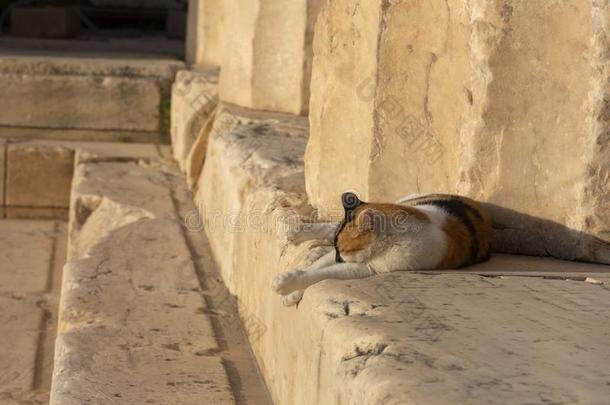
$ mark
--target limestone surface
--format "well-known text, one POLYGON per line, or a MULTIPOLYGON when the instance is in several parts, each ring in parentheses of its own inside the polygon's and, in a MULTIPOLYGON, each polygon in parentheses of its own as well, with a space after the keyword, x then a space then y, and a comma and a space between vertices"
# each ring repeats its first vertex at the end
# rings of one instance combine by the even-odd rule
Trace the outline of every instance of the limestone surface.
MULTIPOLYGON (((186 171, 186 160, 194 143, 200 135, 204 124, 218 103, 218 96, 217 92, 218 76, 217 70, 204 71, 188 70, 181 70, 177 75, 172 88, 171 117, 171 133, 173 156, 183 171, 186 171)), ((208 139, 204 136, 203 142, 208 139)))
POLYGON ((41 128, 19 127, 10 127, 0 126, 0 137, 18 139, 29 140, 33 139, 40 140, 59 140, 71 142, 113 142, 122 143, 126 142, 143 143, 165 143, 168 139, 167 135, 163 133, 146 131, 131 131, 121 130, 117 131, 98 129, 93 130, 77 128, 64 129, 60 128, 41 128))
POLYGON ((241 318, 258 320, 246 331, 275 403, 300 404, 348 403, 353 404, 481 404, 577 402, 603 404, 610 393, 608 367, 607 328, 603 327, 610 315, 608 281, 610 266, 557 261, 553 259, 499 256, 481 266, 453 272, 400 272, 359 280, 343 281, 327 280, 308 289, 298 307, 283 307, 281 298, 271 290, 271 281, 278 272, 303 268, 333 247, 322 241, 290 242, 290 235, 310 222, 321 220, 306 200, 302 156, 304 141, 296 121, 256 118, 220 105, 231 119, 214 125, 196 195, 204 226, 224 279, 232 292, 239 297, 241 318))
MULTIPOLYGON (((207 152, 203 169, 196 185, 195 202, 201 213, 206 232, 209 237, 224 280, 231 292, 235 294, 235 289, 233 264, 236 256, 242 254, 237 249, 236 243, 239 235, 253 227, 262 232, 258 227, 264 225, 272 207, 264 208, 248 218, 247 196, 253 190, 272 188, 278 183, 290 189, 298 186, 298 182, 302 177, 302 158, 306 142, 307 122, 306 118, 290 116, 283 114, 258 114, 254 112, 221 104, 209 136, 207 152)), ((299 195, 298 199, 303 200, 304 195, 299 195)))
POLYGON ((53 364, 53 351, 57 321, 57 304, 62 265, 65 261, 67 232, 65 223, 56 221, 0 220, 0 302, 0 334, 4 343, 0 348, 0 404, 48 404, 53 364))
MULTIPOLYGON (((316 307, 328 319, 323 337, 331 348, 324 351, 323 358, 330 363, 321 369, 337 376, 348 386, 346 397, 361 403, 424 403, 440 404, 463 403, 496 403, 577 402, 602 404, 610 391, 604 382, 609 376, 599 362, 609 355, 601 343, 607 334, 602 325, 608 317, 608 288, 591 283, 524 277, 508 277, 494 278, 456 274, 439 276, 403 273, 348 283, 329 282, 319 285, 300 305, 316 307), (324 292, 332 294, 332 298, 324 300, 324 292)), ((324 384, 330 380, 323 375, 320 379, 324 384)))
POLYGON ((506 252, 534 254, 610 263, 609 217, 610 179, 608 128, 608 3, 573 0, 543 7, 533 2, 482 1, 384 1, 356 2, 341 0, 326 2, 318 21, 314 44, 311 107, 311 135, 305 160, 308 198, 318 210, 330 213, 340 209, 338 195, 347 190, 357 191, 364 200, 391 201, 409 193, 438 191, 462 194, 497 205, 502 211, 497 211, 499 249, 506 252))
MULTIPOLYGON (((70 200, 70 193, 75 162, 140 159, 146 161, 159 158, 168 154, 169 147, 146 144, 122 144, 98 142, 78 142, 43 140, 29 141, 13 140, 3 141, 6 149, 6 164, 2 164, 0 171, 6 170, 7 175, 2 177, 1 183, 6 191, 6 197, 0 204, 6 212, 6 217, 11 218, 67 219, 67 211, 70 200)), ((5 153, 1 153, 0 162, 4 159, 5 153)))
POLYGON ((150 50, 145 41, 131 45, 130 53, 126 54, 123 43, 114 41, 102 42, 55 42, 45 43, 45 50, 40 50, 40 45, 26 42, 14 44, 6 40, 0 53, 0 85, 5 92, 0 104, 0 137, 30 137, 52 139, 146 141, 161 140, 168 130, 165 116, 169 114, 168 94, 176 71, 184 67, 184 63, 160 49, 150 50))
POLYGON ((296 114, 307 114, 309 101, 309 86, 311 70, 313 28, 321 0, 297 0, 288 2, 279 0, 262 1, 258 0, 223 0, 224 50, 219 87, 220 98, 224 101, 246 107, 263 110, 284 112, 296 114))
POLYGON ((167 158, 107 156, 103 150, 87 156, 78 151, 71 196, 69 260, 64 269, 51 404, 112 403, 199 403, 230 404, 250 393, 262 403, 267 403, 266 392, 258 377, 247 348, 238 322, 229 327, 219 322, 220 318, 234 318, 231 298, 222 286, 211 287, 200 279, 205 273, 212 277, 210 269, 203 270, 193 247, 186 218, 192 209, 183 177, 167 158), (219 300, 225 303, 222 316, 217 305, 219 300))
POLYGON ((53 241, 55 223, 50 221, 35 221, 21 220, 17 221, 3 220, 0 224, 0 241, 2 245, 2 251, 0 251, 0 260, 2 267, 0 274, 0 290, 4 293, 15 291, 23 293, 42 292, 47 288, 49 273, 53 256, 53 241))
POLYGON ((172 80, 178 70, 184 68, 184 62, 168 56, 150 54, 143 55, 132 52, 123 54, 101 50, 97 50, 98 58, 87 58, 83 52, 71 50, 68 46, 64 46, 64 51, 60 55, 56 52, 30 51, 3 49, 0 53, 0 73, 5 74, 51 75, 102 76, 125 76, 143 78, 155 78, 167 80, 172 80))
POLYGON ((3 74, 0 78, 0 82, 5 94, 0 101, 0 126, 16 126, 62 128, 82 128, 86 129, 159 131, 159 106, 161 102, 161 90, 154 80, 137 78, 70 76, 19 75, 3 74), (53 104, 47 101, 54 100, 53 104))
POLYGON ((2 295, 0 299, 1 308, 0 315, 0 334, 5 342, 11 342, 11 346, 5 344, 0 351, 0 363, 4 366, 0 377, 0 400, 4 401, 19 398, 27 395, 33 390, 37 348, 38 344, 39 327, 43 318, 43 311, 33 302, 23 301, 2 295))
POLYGON ((219 348, 209 319, 202 316, 206 308, 190 254, 185 242, 180 219, 176 217, 170 188, 172 175, 134 162, 86 162, 78 164, 72 198, 70 262, 65 266, 55 367, 51 404, 109 401, 119 398, 127 402, 152 400, 159 404, 170 398, 175 402, 191 403, 204 396, 216 403, 231 403, 233 398, 225 371, 219 358, 207 356, 219 348))
POLYGON ((206 67, 213 66, 221 66, 224 51, 223 42, 223 8, 221 0, 189 0, 189 9, 187 27, 186 60, 188 63, 206 67))
POLYGON ((7 148, 6 161, 6 206, 18 207, 67 208, 69 204, 69 199, 74 161, 74 151, 60 145, 47 145, 27 143, 8 143, 7 148))

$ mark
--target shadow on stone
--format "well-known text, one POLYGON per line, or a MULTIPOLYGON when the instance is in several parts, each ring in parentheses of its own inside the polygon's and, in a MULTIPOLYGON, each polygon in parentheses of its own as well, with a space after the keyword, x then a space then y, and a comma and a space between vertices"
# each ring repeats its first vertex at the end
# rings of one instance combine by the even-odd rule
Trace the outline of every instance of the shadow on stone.
POLYGON ((597 263, 610 264, 610 241, 604 240, 592 234, 572 229, 556 222, 522 213, 490 203, 482 203, 493 218, 494 236, 492 251, 496 253, 503 253, 538 256, 549 256, 564 260, 571 260, 597 263))

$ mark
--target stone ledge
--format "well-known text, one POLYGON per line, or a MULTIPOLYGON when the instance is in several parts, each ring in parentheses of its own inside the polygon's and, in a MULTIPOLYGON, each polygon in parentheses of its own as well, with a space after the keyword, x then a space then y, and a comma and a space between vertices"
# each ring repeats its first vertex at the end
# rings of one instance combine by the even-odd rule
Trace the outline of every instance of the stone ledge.
POLYGON ((174 193, 183 181, 171 164, 158 159, 116 158, 100 156, 103 152, 87 156, 78 152, 71 199, 69 248, 69 260, 64 269, 53 382, 51 404, 111 403, 115 402, 196 403, 204 398, 211 403, 234 403, 234 398, 221 357, 213 355, 220 349, 210 319, 206 315, 206 306, 191 253, 186 242, 181 218, 176 212, 174 193))
POLYGON ((260 211, 259 221, 279 207, 303 204, 305 197, 302 192, 303 170, 303 152, 306 144, 307 118, 275 113, 266 113, 258 114, 243 108, 221 104, 217 110, 215 119, 209 135, 204 167, 195 186, 195 201, 202 214, 206 229, 225 282, 232 293, 236 292, 233 277, 239 273, 233 270, 233 262, 237 253, 236 241, 239 231, 226 233, 225 225, 229 222, 240 228, 246 224, 244 215, 248 212, 247 200, 254 191, 268 192, 270 197, 269 204, 260 211))
POLYGON ((76 76, 108 76, 142 78, 156 78, 171 81, 179 69, 184 68, 184 62, 172 59, 152 56, 136 58, 131 58, 127 55, 121 56, 104 55, 103 51, 98 52, 107 58, 88 58, 82 55, 78 56, 64 52, 60 54, 56 52, 37 52, 33 51, 25 54, 3 50, 0 54, 0 73, 5 74, 50 75, 61 76, 65 75, 76 76))
POLYGON ((80 142, 105 142, 128 143, 148 143, 152 144, 159 143, 163 144, 168 142, 167 135, 159 131, 134 131, 120 130, 116 131, 63 128, 49 128, 17 127, 5 126, 0 128, 0 137, 5 138, 27 140, 56 140, 80 142))
POLYGON ((170 147, 163 145, 157 145, 146 143, 125 143, 103 142, 73 141, 61 140, 25 140, 19 139, 0 139, 0 146, 4 140, 5 144, 27 148, 64 148, 74 152, 76 162, 81 163, 85 161, 109 159, 112 160, 147 160, 156 159, 167 156, 170 147))
POLYGON ((28 132, 48 138, 55 137, 61 139, 77 136, 74 132, 92 139, 110 140, 124 138, 149 141, 161 138, 168 130, 166 120, 169 92, 177 71, 185 66, 183 62, 157 55, 127 57, 100 54, 90 57, 69 50, 63 54, 56 52, 32 51, 22 53, 7 50, 0 52, 0 82, 5 91, 4 97, 0 101, 0 134, 11 136, 12 129, 22 136, 28 132), (60 102, 50 105, 44 101, 51 97, 60 102))
POLYGON ((63 128, 116 131, 124 130, 131 131, 160 131, 160 111, 162 99, 162 89, 157 80, 141 78, 127 78, 103 76, 60 76, 46 75, 0 74, 0 82, 5 94, 0 101, 0 125, 16 127, 63 128), (48 99, 54 99, 55 103, 47 103, 48 99))
POLYGON ((602 326, 607 322, 610 293, 608 286, 610 267, 545 259, 500 256, 480 267, 446 274, 398 273, 351 281, 325 281, 308 289, 298 308, 283 308, 280 298, 269 287, 276 273, 305 266, 331 248, 316 240, 296 245, 289 242, 288 225, 316 219, 305 197, 302 155, 305 148, 306 127, 293 118, 271 120, 264 115, 221 106, 210 136, 203 171, 198 181, 196 199, 211 246, 226 284, 239 299, 242 318, 255 318, 264 325, 264 334, 249 329, 252 348, 276 404, 348 403, 353 404, 460 403, 487 404, 557 402, 603 403, 609 393, 602 359, 609 355, 602 326))

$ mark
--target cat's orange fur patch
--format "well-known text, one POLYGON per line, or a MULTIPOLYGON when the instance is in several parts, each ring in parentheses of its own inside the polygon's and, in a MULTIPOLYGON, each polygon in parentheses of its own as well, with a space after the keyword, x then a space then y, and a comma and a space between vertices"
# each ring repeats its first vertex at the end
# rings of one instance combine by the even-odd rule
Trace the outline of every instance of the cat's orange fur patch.
POLYGON ((347 224, 337 238, 337 245, 341 253, 353 253, 365 249, 374 242, 374 234, 371 232, 363 232, 359 227, 352 222, 347 224))
POLYGON ((374 243, 375 232, 371 231, 366 228, 365 219, 363 214, 369 210, 378 211, 387 219, 395 218, 401 221, 426 222, 430 221, 427 215, 416 208, 394 204, 376 203, 365 203, 355 210, 352 221, 347 222, 337 237, 337 246, 340 252, 351 253, 365 249, 374 243))
POLYGON ((465 225, 459 221, 449 217, 443 227, 443 230, 447 236, 447 240, 444 258, 438 266, 441 269, 448 269, 461 267, 462 263, 466 263, 469 259, 470 245, 472 242, 468 230, 465 225))

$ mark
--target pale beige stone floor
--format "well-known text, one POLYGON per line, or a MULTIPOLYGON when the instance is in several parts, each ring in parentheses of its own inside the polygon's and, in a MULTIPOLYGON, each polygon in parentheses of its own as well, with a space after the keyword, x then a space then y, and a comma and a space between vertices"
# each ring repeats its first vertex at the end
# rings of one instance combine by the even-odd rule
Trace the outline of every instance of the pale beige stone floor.
POLYGON ((0 404, 6 405, 17 404, 48 404, 53 362, 53 350, 57 320, 57 308, 61 278, 61 270, 66 258, 67 227, 65 222, 57 221, 25 220, 0 220, 0 404))

